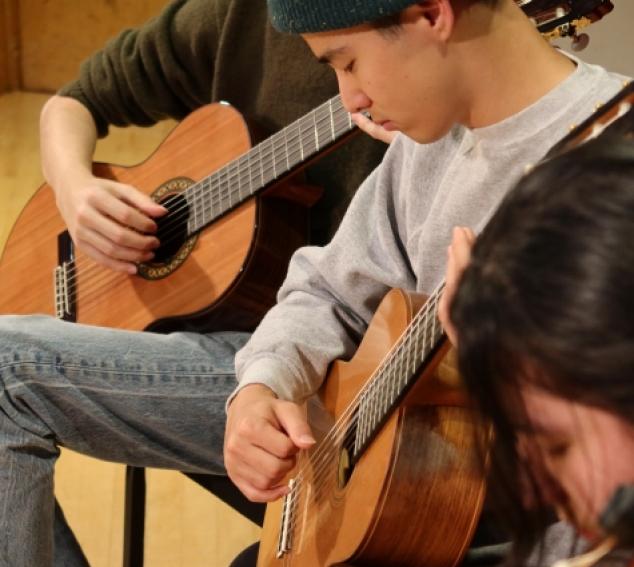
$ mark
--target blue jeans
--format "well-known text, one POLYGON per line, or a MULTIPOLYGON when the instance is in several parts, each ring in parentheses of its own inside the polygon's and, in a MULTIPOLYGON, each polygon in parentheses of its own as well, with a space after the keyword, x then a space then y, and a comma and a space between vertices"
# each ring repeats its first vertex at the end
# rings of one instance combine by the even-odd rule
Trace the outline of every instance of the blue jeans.
POLYGON ((222 452, 225 421, 224 402, 235 387, 234 356, 250 336, 246 333, 226 332, 207 335, 184 333, 165 335, 90 327, 39 316, 1 316, 0 321, 0 378, 2 389, 0 403, 0 565, 13 567, 86 566, 86 561, 55 503, 53 492, 53 473, 60 446, 100 459, 135 465, 224 475, 222 452))

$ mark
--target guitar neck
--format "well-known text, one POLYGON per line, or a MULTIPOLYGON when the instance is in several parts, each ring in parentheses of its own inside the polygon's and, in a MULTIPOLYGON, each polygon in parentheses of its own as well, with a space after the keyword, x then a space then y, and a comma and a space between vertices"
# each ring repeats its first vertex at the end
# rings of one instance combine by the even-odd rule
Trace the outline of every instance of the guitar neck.
POLYGON ((337 95, 303 116, 209 176, 190 186, 182 195, 186 199, 189 210, 187 232, 191 236, 255 195, 292 171, 297 169, 357 128, 343 106, 340 96, 337 95))
POLYGON ((415 316, 385 359, 363 389, 357 399, 357 423, 354 439, 354 446, 348 448, 354 463, 358 460, 382 426, 402 400, 420 374, 422 370, 432 359, 432 355, 440 346, 444 337, 444 332, 438 319, 438 304, 445 286, 444 280, 434 291, 425 304, 415 316))

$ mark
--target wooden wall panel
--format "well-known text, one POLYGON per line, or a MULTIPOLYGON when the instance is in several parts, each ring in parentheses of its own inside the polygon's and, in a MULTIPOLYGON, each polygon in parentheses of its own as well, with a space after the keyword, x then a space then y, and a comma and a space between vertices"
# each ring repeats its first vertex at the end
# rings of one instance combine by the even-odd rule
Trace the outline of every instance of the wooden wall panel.
POLYGON ((0 93, 18 89, 20 85, 19 35, 18 4, 18 0, 0 0, 0 93))
POLYGON ((110 38, 126 27, 137 26, 156 14, 167 4, 168 0, 93 0, 89 2, 82 0, 19 0, 20 13, 22 84, 24 90, 43 92, 54 92, 62 85, 76 76, 80 62, 100 47, 110 38))

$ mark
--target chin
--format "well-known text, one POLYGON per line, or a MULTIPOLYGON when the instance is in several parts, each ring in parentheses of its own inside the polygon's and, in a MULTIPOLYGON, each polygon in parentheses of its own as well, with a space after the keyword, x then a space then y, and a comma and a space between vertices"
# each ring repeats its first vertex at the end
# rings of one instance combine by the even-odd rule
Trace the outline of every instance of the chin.
POLYGON ((447 127, 440 127, 434 130, 427 129, 420 131, 413 131, 409 133, 405 131, 402 131, 403 133, 411 138, 418 143, 423 144, 430 144, 436 142, 444 137, 448 134, 451 129, 451 125, 447 127))

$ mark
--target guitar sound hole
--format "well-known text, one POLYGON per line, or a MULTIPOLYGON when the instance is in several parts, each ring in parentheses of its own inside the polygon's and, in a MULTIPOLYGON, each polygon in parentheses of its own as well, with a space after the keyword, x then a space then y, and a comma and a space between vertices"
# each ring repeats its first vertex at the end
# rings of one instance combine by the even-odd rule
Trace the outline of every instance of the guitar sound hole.
POLYGON ((340 490, 345 489, 355 468, 355 448, 357 441, 357 420, 355 416, 343 439, 343 442, 339 450, 337 470, 337 485, 340 490))
POLYGON ((155 256, 151 263, 156 264, 160 264, 167 263, 180 249, 187 237, 187 224, 189 217, 189 206, 186 199, 182 196, 177 194, 168 196, 159 203, 167 208, 169 212, 165 215, 157 220, 158 229, 156 235, 160 242, 159 248, 155 250, 155 256))

